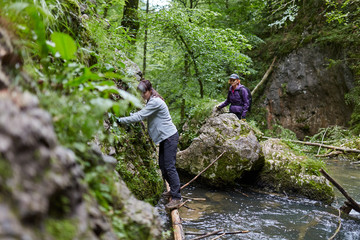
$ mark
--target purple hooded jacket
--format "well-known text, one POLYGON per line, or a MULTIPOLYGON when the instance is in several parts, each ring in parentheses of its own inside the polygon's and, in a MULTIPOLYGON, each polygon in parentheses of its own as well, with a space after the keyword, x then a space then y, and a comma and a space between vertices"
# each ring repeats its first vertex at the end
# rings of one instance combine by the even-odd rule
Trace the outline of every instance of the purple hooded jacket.
POLYGON ((222 108, 230 104, 231 104, 229 110, 232 113, 241 113, 242 118, 245 118, 247 112, 249 108, 249 105, 248 94, 246 90, 243 86, 244 85, 239 84, 236 88, 234 92, 232 91, 231 86, 230 86, 228 94, 226 101, 222 103, 218 108, 222 108))

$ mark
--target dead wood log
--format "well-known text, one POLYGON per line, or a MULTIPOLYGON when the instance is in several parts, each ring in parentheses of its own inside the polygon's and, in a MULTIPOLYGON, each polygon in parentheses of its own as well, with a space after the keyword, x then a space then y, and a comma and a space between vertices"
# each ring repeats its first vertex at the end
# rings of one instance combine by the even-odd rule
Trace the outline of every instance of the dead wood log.
POLYGON ((328 173, 322 169, 320 169, 320 171, 324 176, 326 178, 338 189, 349 202, 348 202, 353 209, 358 212, 360 212, 360 207, 357 202, 355 202, 341 186, 331 177, 330 177, 328 173))
POLYGON ((251 95, 255 95, 254 94, 260 86, 264 83, 271 72, 273 68, 276 58, 275 56, 274 58, 271 65, 270 66, 264 75, 262 79, 255 87, 251 92, 251 95))
MULTIPOLYGON (((182 222, 179 213, 178 209, 174 209, 170 211, 171 218, 173 230, 174 238, 174 240, 181 240, 185 239, 184 230, 183 232, 182 222)), ((166 187, 167 191, 170 191, 170 188, 168 183, 166 181, 166 187)))
MULTIPOLYGON (((247 230, 239 230, 241 231, 227 232, 222 233, 221 231, 213 234, 211 235, 223 235, 221 234, 229 235, 234 234, 249 233, 249 231, 247 230)), ((202 236, 206 234, 207 233, 195 232, 185 232, 185 235, 197 235, 202 236)))
POLYGON ((197 175, 187 183, 183 185, 180 189, 181 190, 183 189, 195 180, 204 172, 218 160, 225 152, 224 150, 216 159, 212 162, 203 170, 197 175))
POLYGON ((179 209, 186 204, 186 203, 190 201, 188 198, 187 200, 181 203, 178 208, 179 209))
POLYGON ((214 235, 223 231, 224 230, 216 230, 218 231, 214 231, 198 237, 192 239, 192 240, 196 240, 206 238, 206 237, 214 235))
POLYGON ((194 198, 183 196, 182 197, 182 198, 187 199, 193 200, 196 201, 206 201, 206 198, 194 198))
POLYGON ((316 157, 334 157, 339 155, 343 153, 344 152, 338 151, 333 151, 327 154, 319 154, 314 156, 316 157))
POLYGON ((319 143, 307 142, 296 140, 285 139, 273 138, 268 137, 264 137, 262 138, 271 139, 275 139, 279 140, 288 141, 296 143, 304 144, 305 145, 320 146, 326 148, 337 150, 343 151, 344 153, 349 152, 356 153, 360 153, 360 150, 356 149, 345 148, 343 147, 339 147, 328 145, 321 144, 319 143))
POLYGON ((221 237, 226 235, 226 233, 224 233, 210 240, 214 240, 222 238, 221 237))
POLYGON ((329 239, 329 240, 333 240, 336 236, 339 231, 340 231, 342 223, 341 222, 341 209, 339 209, 338 221, 339 223, 338 227, 335 232, 329 239))
POLYGON ((352 208, 351 204, 347 201, 345 201, 343 206, 340 207, 340 210, 345 213, 348 214, 350 213, 353 208, 352 208))

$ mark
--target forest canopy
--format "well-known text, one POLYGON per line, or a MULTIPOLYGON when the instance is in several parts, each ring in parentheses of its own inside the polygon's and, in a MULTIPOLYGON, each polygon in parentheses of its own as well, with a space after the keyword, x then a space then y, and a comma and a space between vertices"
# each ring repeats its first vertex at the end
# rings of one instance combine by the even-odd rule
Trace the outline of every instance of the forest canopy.
MULTIPOLYGON (((319 1, 267 1, 259 0, 235 1, 175 0, 159 6, 151 1, 123 0, 92 1, 80 2, 69 0, 60 2, 51 0, 35 1, 13 1, 1 2, 2 21, 17 25, 11 29, 17 36, 19 45, 24 46, 20 54, 24 59, 24 68, 37 81, 29 83, 21 81, 24 87, 42 94, 57 94, 60 101, 67 94, 85 99, 91 109, 95 107, 117 115, 124 115, 134 107, 141 106, 135 89, 136 81, 128 73, 127 60, 132 60, 139 66, 143 77, 151 80, 157 89, 166 99, 172 112, 177 126, 181 127, 186 119, 196 116, 198 112, 207 111, 214 103, 222 100, 227 88, 227 77, 234 72, 244 76, 246 85, 251 89, 258 83, 273 57, 282 56, 301 46, 310 42, 317 44, 341 44, 348 48, 349 56, 346 60, 353 70, 357 84, 347 96, 348 104, 353 104, 355 109, 351 122, 353 130, 360 131, 359 83, 359 54, 357 49, 359 30, 359 11, 355 1, 338 2, 333 0, 319 1), (309 21, 313 32, 305 40, 300 38, 309 21), (114 94, 120 97, 115 103, 112 98, 114 94), (291 41, 283 42, 285 33, 291 41)), ((102 120, 102 114, 93 117, 95 122, 83 119, 90 124, 82 132, 88 136, 83 143, 93 135, 94 123, 102 120)), ((77 109, 75 116, 82 112, 87 116, 85 109, 77 109)))

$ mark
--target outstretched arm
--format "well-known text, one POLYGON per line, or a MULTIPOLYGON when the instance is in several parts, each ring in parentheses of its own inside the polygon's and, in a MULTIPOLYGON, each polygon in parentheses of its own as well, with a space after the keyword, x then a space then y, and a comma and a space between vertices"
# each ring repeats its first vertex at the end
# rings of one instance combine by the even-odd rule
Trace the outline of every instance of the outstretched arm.
POLYGON ((117 122, 120 123, 128 123, 139 122, 145 119, 154 113, 158 108, 158 104, 154 101, 150 100, 146 106, 146 107, 139 111, 128 117, 122 117, 117 119, 117 122))

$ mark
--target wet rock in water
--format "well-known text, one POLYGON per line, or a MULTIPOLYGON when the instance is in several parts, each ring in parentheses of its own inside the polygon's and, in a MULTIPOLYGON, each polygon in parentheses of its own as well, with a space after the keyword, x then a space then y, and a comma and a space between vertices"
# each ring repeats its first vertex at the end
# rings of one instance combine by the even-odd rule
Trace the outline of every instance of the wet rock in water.
POLYGON ((326 203, 331 203, 334 198, 334 193, 333 189, 329 183, 319 172, 321 165, 318 160, 313 160, 305 156, 298 155, 293 151, 284 143, 279 140, 270 139, 261 143, 262 149, 265 159, 265 164, 260 173, 257 180, 258 185, 272 191, 294 195, 302 196, 310 199, 322 201, 326 203))
POLYGON ((209 118, 205 124, 201 127, 199 137, 194 139, 191 145, 185 150, 178 152, 177 157, 177 167, 191 174, 196 175, 206 167, 223 152, 224 153, 217 162, 200 176, 208 180, 208 183, 219 186, 231 184, 235 184, 236 180, 240 178, 245 171, 258 170, 263 166, 263 160, 260 156, 260 145, 254 133, 246 121, 241 121, 233 114, 226 113, 221 115, 209 118))

